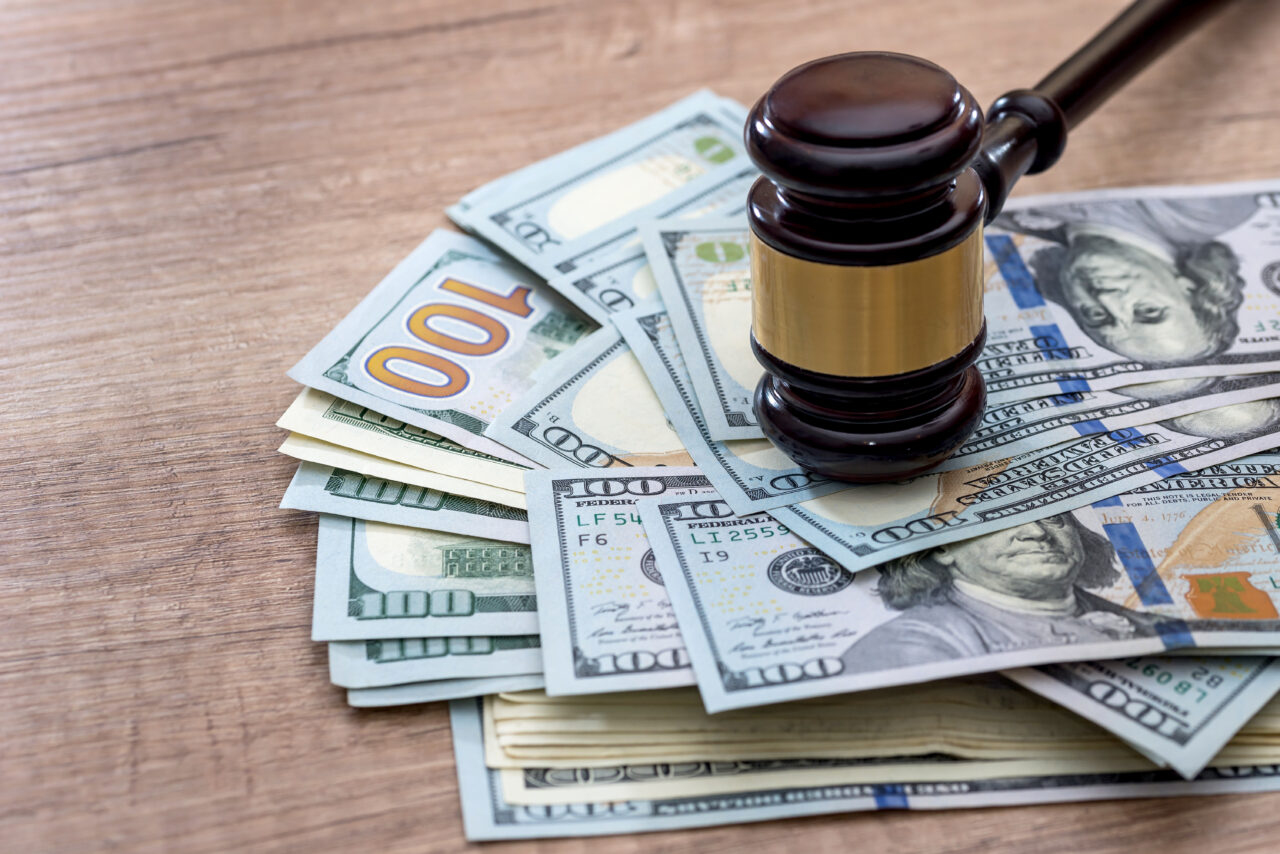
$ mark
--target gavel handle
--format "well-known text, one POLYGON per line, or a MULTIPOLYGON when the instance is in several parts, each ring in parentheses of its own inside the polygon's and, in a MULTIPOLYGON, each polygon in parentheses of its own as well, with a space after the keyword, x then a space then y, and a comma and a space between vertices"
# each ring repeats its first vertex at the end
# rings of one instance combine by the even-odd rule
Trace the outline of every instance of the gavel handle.
POLYGON ((1117 90, 1205 19, 1233 0, 1137 0, 1031 89, 1013 90, 995 101, 987 115, 983 146, 974 165, 988 193, 986 223, 998 216, 1013 186, 1022 175, 1041 172, 1056 162, 1066 145, 1067 134, 1117 90))

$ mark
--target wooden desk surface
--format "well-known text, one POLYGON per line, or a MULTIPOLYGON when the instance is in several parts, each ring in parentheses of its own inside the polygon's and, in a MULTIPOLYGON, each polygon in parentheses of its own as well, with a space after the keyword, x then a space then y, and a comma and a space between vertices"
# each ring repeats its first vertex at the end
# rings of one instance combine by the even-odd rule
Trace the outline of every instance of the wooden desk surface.
MULTIPOLYGON (((1031 84, 1121 7, 1121 0, 883 0, 664 0, 660 2, 245 0, 9 0, 0 4, 0 348, 4 492, 0 524, 0 848, 13 851, 308 851, 450 852, 464 848, 446 711, 440 706, 359 713, 328 683, 324 648, 309 641, 315 520, 276 508, 294 465, 273 451, 282 437, 272 424, 297 391, 283 373, 429 231, 446 223, 442 208, 479 183, 638 118, 703 85, 748 102, 788 67, 813 57, 853 49, 895 49, 934 58, 988 103, 1004 90, 1031 84)), ((1023 193, 1150 183, 1186 183, 1279 177, 1280 3, 1245 0, 1136 81, 1075 134, 1059 167, 1022 185, 1023 193)), ((1280 826, 1280 794, 914 814, 850 815, 624 838, 511 844, 501 850, 616 852, 670 850, 930 851, 1273 851, 1280 826)))

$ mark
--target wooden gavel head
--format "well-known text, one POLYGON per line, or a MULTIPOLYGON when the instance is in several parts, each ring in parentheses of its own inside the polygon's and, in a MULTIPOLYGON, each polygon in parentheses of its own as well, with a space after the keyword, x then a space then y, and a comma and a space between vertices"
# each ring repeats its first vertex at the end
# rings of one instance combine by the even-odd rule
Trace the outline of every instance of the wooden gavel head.
POLYGON ((749 192, 748 213, 752 234, 753 350, 766 371, 755 393, 755 412, 766 435, 801 466, 830 477, 857 482, 901 479, 932 468, 960 447, 980 421, 985 401, 985 385, 974 364, 984 345, 982 228, 988 196, 973 165, 983 140, 983 113, 970 93, 942 68, 919 58, 893 53, 850 53, 808 62, 783 75, 754 106, 746 124, 747 150, 764 175, 749 192))

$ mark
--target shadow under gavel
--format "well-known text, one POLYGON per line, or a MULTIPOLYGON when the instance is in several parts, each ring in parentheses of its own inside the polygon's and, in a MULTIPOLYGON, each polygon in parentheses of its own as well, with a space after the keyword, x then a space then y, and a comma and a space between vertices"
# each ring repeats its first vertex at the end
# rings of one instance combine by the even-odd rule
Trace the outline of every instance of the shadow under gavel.
POLYGON ((898 480, 929 470, 960 448, 978 425, 985 403, 985 383, 975 363, 984 347, 982 227, 998 214, 1018 178, 1048 169, 1064 151, 1068 132, 1135 74, 1229 0, 1138 0, 1032 89, 1016 90, 996 100, 985 117, 971 94, 945 70, 923 59, 895 53, 847 53, 803 64, 781 77, 753 107, 746 125, 746 144, 763 175, 748 194, 748 217, 752 234, 752 349, 766 371, 755 393, 755 412, 765 434, 799 465, 825 476, 855 482, 898 480))

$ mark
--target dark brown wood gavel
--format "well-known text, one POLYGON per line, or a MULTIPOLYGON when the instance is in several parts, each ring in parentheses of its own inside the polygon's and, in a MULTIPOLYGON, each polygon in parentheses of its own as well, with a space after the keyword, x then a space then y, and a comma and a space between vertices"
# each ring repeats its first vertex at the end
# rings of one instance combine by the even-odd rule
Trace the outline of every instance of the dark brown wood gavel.
POLYGON ((995 101, 985 117, 971 94, 943 69, 923 59, 894 53, 851 53, 820 59, 795 68, 779 79, 753 107, 746 126, 747 150, 764 175, 749 192, 748 213, 752 236, 753 306, 752 348, 766 371, 755 393, 755 412, 766 435, 798 464, 825 476, 856 482, 896 480, 929 470, 963 445, 981 418, 987 392, 976 362, 984 346, 982 226, 998 214, 1019 177, 1048 169, 1064 151, 1068 132, 1094 111, 1106 98, 1228 0, 1138 0, 1032 89, 1014 90, 995 101))

